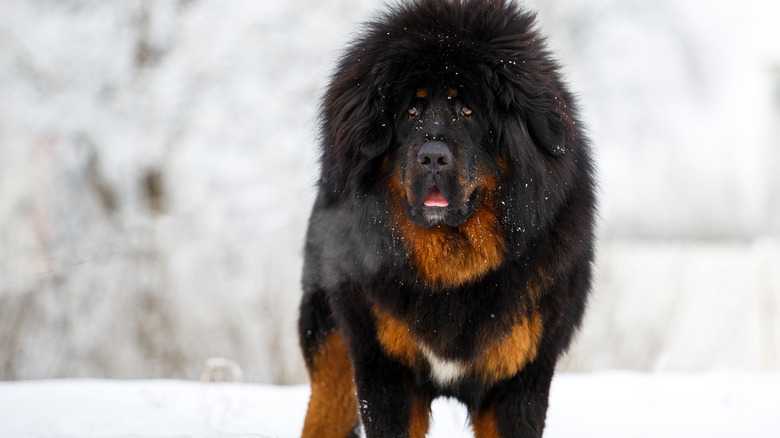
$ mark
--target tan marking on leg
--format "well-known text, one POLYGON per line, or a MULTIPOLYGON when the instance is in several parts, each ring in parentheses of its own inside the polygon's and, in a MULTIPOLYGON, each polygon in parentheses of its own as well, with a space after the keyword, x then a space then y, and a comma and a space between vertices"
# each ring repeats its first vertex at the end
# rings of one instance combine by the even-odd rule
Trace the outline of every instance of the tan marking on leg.
POLYGON ((311 383, 311 395, 304 423, 302 438, 345 438, 358 422, 358 408, 354 380, 354 373, 352 363, 349 357, 347 344, 343 339, 340 331, 335 331, 326 338, 313 358, 309 371, 311 383))
POLYGON ((471 424, 474 432, 475 438, 500 438, 494 413, 491 408, 481 410, 476 416, 471 418, 471 424))
POLYGON ((416 398, 412 408, 409 428, 408 430, 409 438, 425 438, 430 426, 430 401, 426 401, 416 398))

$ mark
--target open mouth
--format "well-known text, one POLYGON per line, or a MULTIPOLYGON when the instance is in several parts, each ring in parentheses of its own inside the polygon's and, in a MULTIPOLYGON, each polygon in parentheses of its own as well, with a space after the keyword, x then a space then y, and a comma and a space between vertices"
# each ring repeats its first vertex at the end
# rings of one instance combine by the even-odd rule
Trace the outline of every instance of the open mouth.
POLYGON ((464 222, 473 212, 472 206, 475 205, 477 193, 473 192, 465 202, 459 203, 457 194, 447 194, 455 199, 448 200, 444 193, 434 185, 428 189, 427 193, 421 205, 416 206, 410 206, 409 213, 409 217, 414 224, 423 227, 428 227, 436 225, 446 225, 454 227, 464 222))
POLYGON ((424 201, 424 205, 428 207, 448 207, 449 203, 441 191, 434 185, 429 191, 424 201))

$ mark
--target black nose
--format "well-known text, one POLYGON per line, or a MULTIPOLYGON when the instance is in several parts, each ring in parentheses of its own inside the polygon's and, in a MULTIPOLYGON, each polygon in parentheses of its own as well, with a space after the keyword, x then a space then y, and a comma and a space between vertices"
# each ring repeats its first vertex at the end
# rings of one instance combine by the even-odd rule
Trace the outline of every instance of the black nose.
POLYGON ((452 153, 445 143, 441 141, 429 141, 424 143, 417 155, 418 163, 425 169, 431 171, 437 171, 447 167, 451 164, 453 158, 452 153))

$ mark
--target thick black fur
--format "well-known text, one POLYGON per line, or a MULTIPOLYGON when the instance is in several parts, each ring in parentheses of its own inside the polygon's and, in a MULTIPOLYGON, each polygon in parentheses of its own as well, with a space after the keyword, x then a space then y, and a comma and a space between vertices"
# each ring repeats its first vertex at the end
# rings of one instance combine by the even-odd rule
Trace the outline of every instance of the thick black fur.
POLYGON ((500 437, 539 437, 543 430, 550 384, 557 360, 567 348, 582 318, 591 281, 594 235, 595 196, 590 148, 577 114, 577 106, 536 28, 535 17, 508 0, 417 0, 394 6, 367 26, 342 57, 323 100, 321 115, 321 174, 306 241, 300 325, 301 346, 309 366, 327 335, 340 330, 349 346, 363 427, 368 438, 409 436, 410 409, 415 399, 430 400, 439 396, 457 397, 474 417, 491 411, 500 437), (409 333, 444 359, 470 364, 490 342, 505 335, 515 317, 538 312, 544 324, 536 355, 516 374, 496 382, 467 375, 444 385, 432 378, 430 366, 424 360, 413 366, 389 354, 377 339, 377 309, 409 324, 409 333), (397 215, 406 215, 415 227, 456 227, 482 208, 493 207, 503 244, 500 264, 461 283, 436 283, 420 276, 419 261, 411 257, 397 215), (452 164, 442 171, 420 169, 420 148, 431 141, 441 141, 452 154, 452 164), (452 204, 439 210, 421 205, 434 185, 452 204), (393 189, 396 179, 404 190, 400 207, 393 189), (470 192, 458 181, 471 180, 478 187, 470 192), (491 178, 495 182, 491 198, 483 182, 491 178))

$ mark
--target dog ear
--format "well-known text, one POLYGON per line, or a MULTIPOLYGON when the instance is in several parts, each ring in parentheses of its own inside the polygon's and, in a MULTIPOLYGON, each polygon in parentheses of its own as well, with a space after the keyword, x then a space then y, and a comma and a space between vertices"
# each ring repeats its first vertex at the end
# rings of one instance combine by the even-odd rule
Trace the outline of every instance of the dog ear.
POLYGON ((377 74, 376 64, 368 53, 359 53, 354 49, 342 59, 324 96, 319 114, 321 125, 320 139, 321 149, 321 171, 320 186, 333 196, 340 197, 349 196, 349 190, 370 190, 376 177, 376 168, 380 162, 379 158, 389 149, 393 134, 393 117, 387 109, 388 105, 386 79, 377 74))
POLYGON ((572 143, 573 130, 566 124, 567 118, 548 106, 530 108, 509 108, 499 112, 500 125, 497 130, 500 137, 499 141, 504 150, 508 152, 510 157, 519 158, 526 153, 522 150, 528 147, 529 143, 554 157, 563 157, 572 143))
POLYGON ((570 127, 567 123, 569 117, 564 111, 568 105, 564 103, 558 103, 562 100, 557 95, 551 98, 547 93, 543 98, 542 103, 535 108, 525 111, 525 120, 528 126, 529 134, 536 145, 555 157, 563 156, 566 152, 566 148, 570 134, 570 127))
POLYGON ((365 59, 363 63, 346 56, 326 93, 321 111, 321 119, 323 123, 324 146, 331 148, 331 152, 351 161, 357 159, 372 159, 382 154, 389 148, 393 131, 393 118, 387 111, 386 86, 382 84, 381 78, 374 77, 370 68, 371 62, 365 59))
POLYGON ((515 156, 513 149, 531 141, 537 147, 555 157, 563 156, 576 133, 576 122, 573 117, 573 99, 565 90, 564 86, 557 81, 544 76, 529 76, 520 71, 505 69, 499 71, 494 80, 494 91, 499 113, 504 113, 501 118, 506 126, 502 127, 507 133, 505 140, 512 143, 506 145, 515 156))

